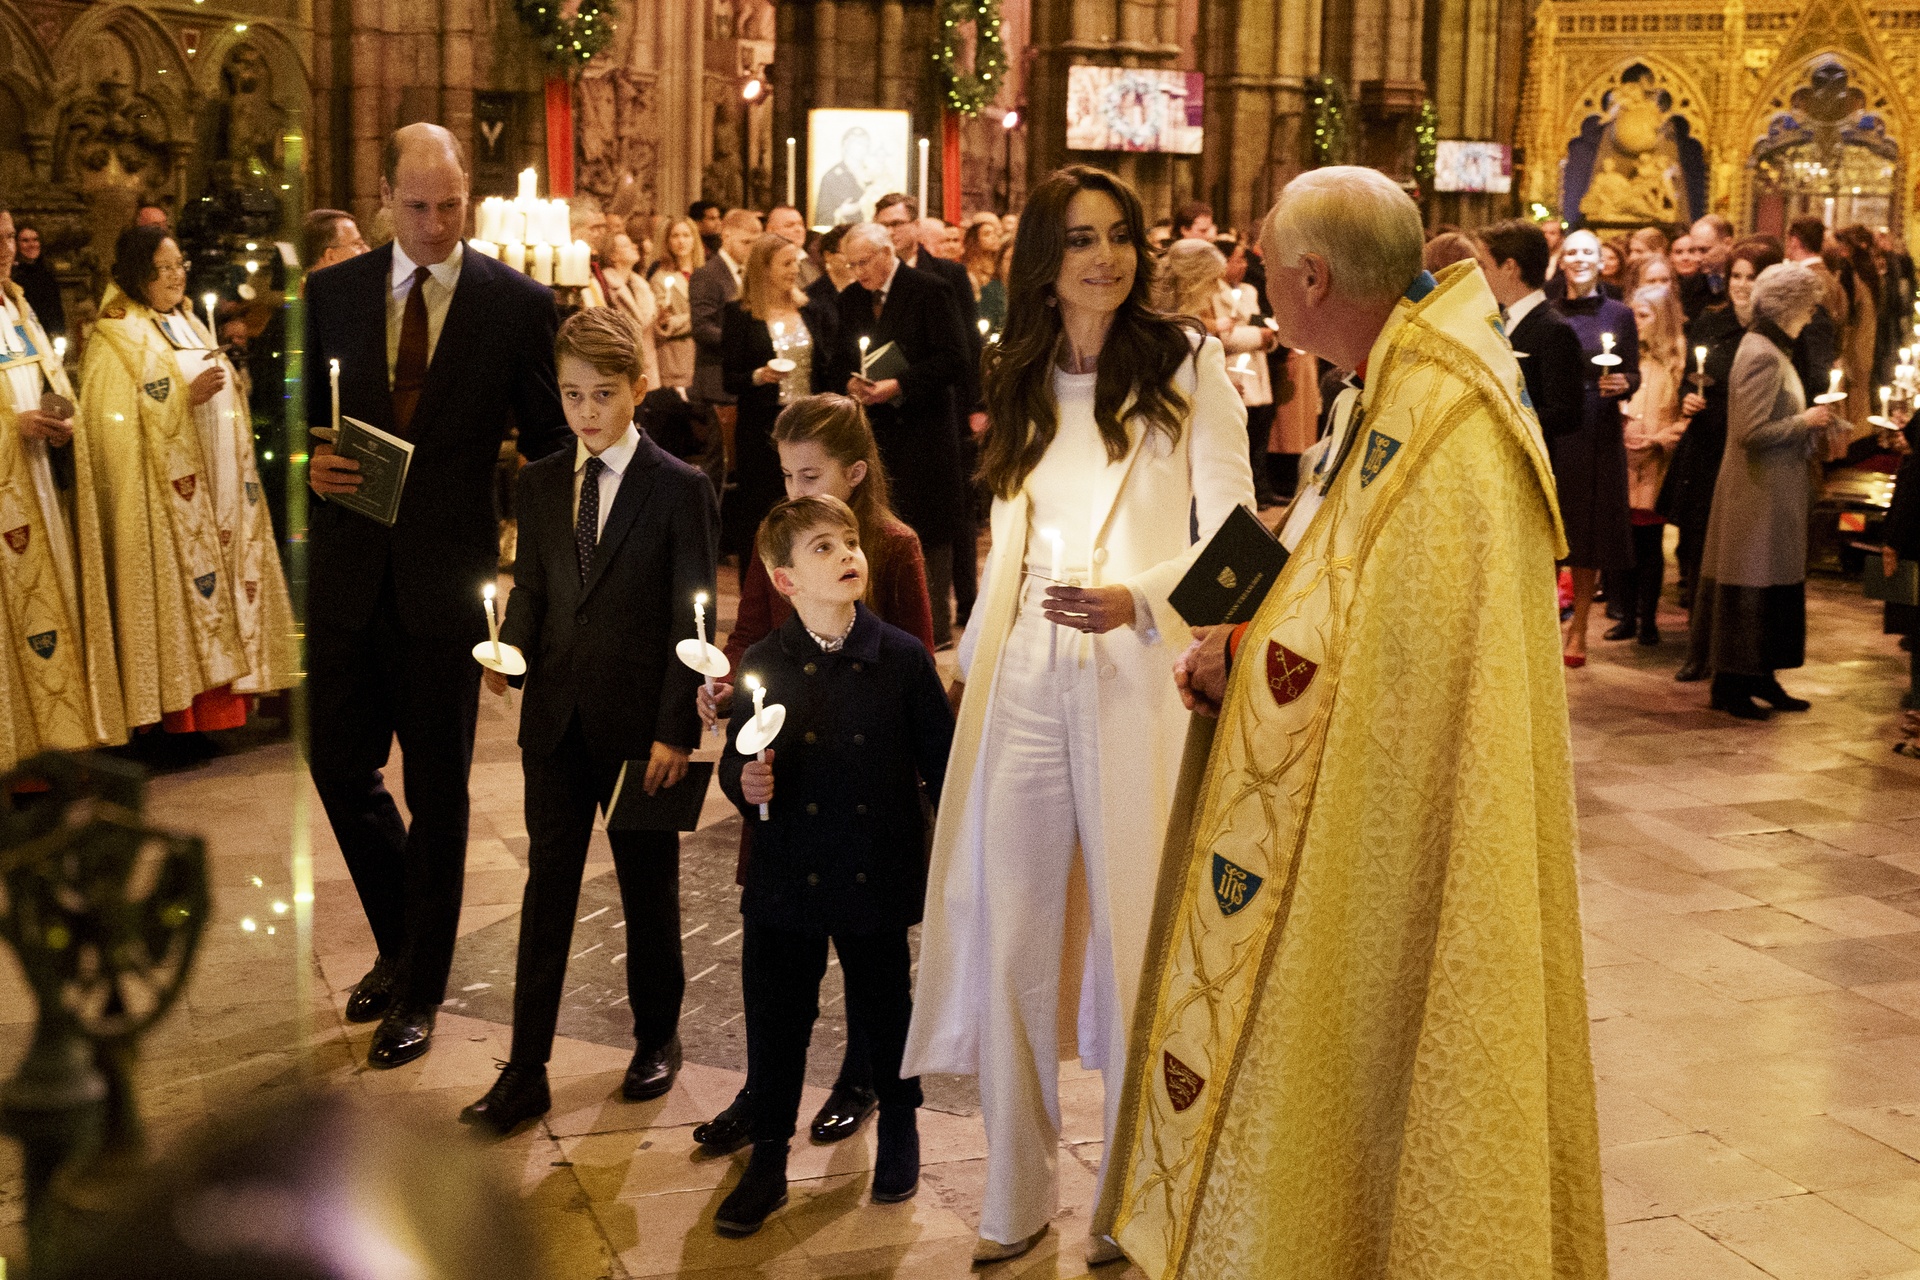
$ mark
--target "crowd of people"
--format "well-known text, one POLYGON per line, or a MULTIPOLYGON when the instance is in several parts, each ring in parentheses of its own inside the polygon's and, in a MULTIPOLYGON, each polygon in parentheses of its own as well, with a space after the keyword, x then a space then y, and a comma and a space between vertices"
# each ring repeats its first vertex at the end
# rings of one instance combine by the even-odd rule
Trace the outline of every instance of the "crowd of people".
MULTIPOLYGON (((977 1260, 1030 1250, 1060 1199, 1058 1064, 1068 1034, 1104 1080, 1100 1205, 1086 1257, 1156 1276, 1372 1274, 1384 1268, 1382 1216, 1427 1242, 1435 1275, 1466 1270, 1484 1235, 1550 1262, 1603 1267, 1597 1138, 1579 969, 1565 670, 1585 665, 1590 607, 1619 614, 1607 638, 1658 646, 1667 523, 1691 615, 1684 680, 1712 678, 1712 705, 1744 719, 1806 706, 1778 684, 1804 654, 1809 466, 1898 445, 1866 421, 1884 368, 1883 423, 1909 424, 1914 370, 1899 350, 1912 264, 1888 242, 1798 221, 1782 244, 1704 219, 1672 241, 1515 221, 1424 233, 1417 206, 1370 169, 1318 169, 1292 181, 1256 232, 1222 231, 1204 204, 1150 225, 1138 193, 1114 174, 1075 165, 1040 183, 1018 217, 928 218, 909 195, 880 199, 870 220, 815 233, 797 212, 698 205, 683 220, 586 213, 593 281, 566 316, 531 278, 467 247, 468 190, 457 142, 436 125, 396 132, 381 157, 389 240, 371 250, 349 215, 318 209, 305 223, 307 419, 369 422, 413 451, 389 525, 340 502, 365 482, 325 434, 312 445, 306 683, 312 776, 379 950, 345 1004, 349 1021, 378 1023, 367 1055, 393 1068, 430 1051, 458 931, 481 687, 517 687, 528 840, 509 1062, 461 1118, 505 1135, 551 1106, 547 1074, 590 833, 633 786, 653 800, 674 792, 709 732, 725 730, 718 778, 742 818, 740 880, 748 1073, 739 1095, 693 1135, 713 1153, 752 1148, 714 1215, 722 1234, 745 1235, 779 1211, 830 943, 847 982, 848 1046, 830 1097, 808 1131, 837 1142, 878 1113, 871 1188, 881 1203, 918 1187, 918 1074, 977 1077, 988 1136, 977 1260), (1279 539, 1293 553, 1252 623, 1191 630, 1169 602, 1234 508, 1284 504, 1279 539), (687 665, 731 555, 741 584, 723 676, 687 665), (495 633, 503 507, 516 523, 512 589, 495 633), (503 503, 495 479, 510 435, 520 464, 503 503), (933 655, 951 644, 961 678, 944 689, 933 655), (407 814, 383 778, 397 741, 407 814)), ((293 678, 291 610, 227 356, 184 297, 188 265, 164 224, 123 235, 77 390, 20 285, 6 288, 6 397, 0 398, 0 597, 15 635, 0 669, 1 757, 122 742, 132 729, 224 727, 293 678)), ((610 827, 636 1044, 622 1096, 647 1101, 673 1086, 684 988, 675 821, 610 827)), ((1916 557, 1915 486, 1904 478, 1888 521, 1885 568, 1916 557)))

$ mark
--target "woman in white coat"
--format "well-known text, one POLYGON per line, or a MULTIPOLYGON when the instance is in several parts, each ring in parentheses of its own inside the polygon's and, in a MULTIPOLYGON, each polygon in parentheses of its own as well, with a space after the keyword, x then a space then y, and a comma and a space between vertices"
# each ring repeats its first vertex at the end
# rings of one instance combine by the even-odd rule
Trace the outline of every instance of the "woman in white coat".
MULTIPOLYGON (((1038 186, 1023 212, 1009 274, 1009 316, 1001 342, 990 349, 985 379, 990 424, 982 446, 982 472, 993 494, 991 554, 980 599, 959 654, 965 686, 935 840, 906 1073, 977 1074, 990 1153, 977 1259, 1012 1258, 1035 1245, 1058 1206, 1058 1014, 1063 957, 1080 951, 1065 922, 1080 917, 1086 942, 1077 1035, 1082 1063, 1104 1073, 1106 1135, 1114 1130, 1162 845, 1187 723, 1169 670, 1190 636, 1167 595, 1232 508, 1254 500, 1242 406, 1217 339, 1148 305, 1151 266, 1140 199, 1123 181, 1101 170, 1075 165, 1038 186), (1081 860, 1088 902, 1084 914, 1068 911, 1070 871, 1081 860)), ((1117 1259, 1111 1240, 1092 1240, 1089 1260, 1117 1259)))

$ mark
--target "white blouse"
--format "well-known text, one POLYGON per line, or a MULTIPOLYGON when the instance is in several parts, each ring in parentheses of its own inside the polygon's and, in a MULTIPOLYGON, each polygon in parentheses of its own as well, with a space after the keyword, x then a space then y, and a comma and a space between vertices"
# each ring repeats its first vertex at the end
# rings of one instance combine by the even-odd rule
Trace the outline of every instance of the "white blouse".
POLYGON ((1110 464, 1094 415, 1096 374, 1070 374, 1056 368, 1052 378, 1058 417, 1056 436, 1025 482, 1030 502, 1030 525, 1025 568, 1029 574, 1052 577, 1052 544, 1042 531, 1057 531, 1062 542, 1061 576, 1084 583, 1089 580, 1092 563, 1094 478, 1110 464))

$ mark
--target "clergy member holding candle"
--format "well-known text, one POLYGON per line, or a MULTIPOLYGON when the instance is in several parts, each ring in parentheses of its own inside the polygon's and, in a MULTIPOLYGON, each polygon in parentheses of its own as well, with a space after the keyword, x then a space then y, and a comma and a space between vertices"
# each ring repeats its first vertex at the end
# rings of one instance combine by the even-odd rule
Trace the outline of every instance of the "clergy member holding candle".
MULTIPOLYGON (((340 411, 418 444, 392 528, 323 500, 359 487, 358 465, 323 443, 314 447, 308 480, 322 500, 312 505, 308 629, 313 778, 361 898, 380 957, 347 1002, 346 1017, 359 1023, 383 1018, 369 1052, 370 1064, 385 1067, 411 1060, 428 1050, 457 935, 468 831, 468 785, 481 670, 470 651, 486 634, 475 594, 497 571, 499 548, 492 487, 505 422, 517 422, 522 456, 543 457, 564 439, 564 418, 554 377, 552 347, 557 318, 551 291, 483 254, 464 252, 468 182, 460 143, 445 129, 424 122, 399 129, 385 149, 381 195, 396 227, 393 242, 308 278, 308 359, 315 370, 340 361, 340 411), (403 819, 381 776, 396 734, 403 744, 409 822, 403 819)), ((330 420, 330 380, 307 380, 307 421, 330 420)))
MULTIPOLYGON (((714 592, 717 510, 705 476, 662 450, 633 425, 634 407, 647 390, 637 325, 623 310, 590 307, 571 316, 559 331, 554 359, 574 445, 521 469, 514 504, 521 524, 518 559, 500 639, 522 651, 528 665, 518 739, 523 755, 528 861, 516 965, 512 1046, 507 1065, 485 1097, 463 1111, 462 1120, 503 1134, 549 1109, 546 1068, 553 1044, 586 855, 596 816, 626 769, 623 785, 653 795, 680 782, 702 734, 694 698, 701 677, 677 659, 676 642, 696 632, 695 601, 714 592)), ((660 1097, 670 1088, 681 1061, 677 1027, 684 982, 680 944, 677 832, 614 829, 608 833, 625 918, 626 980, 637 1045, 620 1092, 630 1102, 660 1097)), ((503 693, 511 680, 489 671, 488 687, 503 693)))
POLYGON ((1555 306, 1579 338, 1586 357, 1583 420, 1579 430, 1554 437, 1549 444, 1569 549, 1566 564, 1572 568, 1575 593, 1573 618, 1563 628, 1563 659, 1568 668, 1585 666, 1587 651, 1588 615, 1599 572, 1629 569, 1634 562, 1629 507, 1627 455, 1620 406, 1640 385, 1635 315, 1625 304, 1605 296, 1599 285, 1600 244, 1591 231, 1570 232, 1562 244, 1561 270, 1566 280, 1566 297, 1555 306), (1599 356, 1612 356, 1614 361, 1595 363, 1599 356))

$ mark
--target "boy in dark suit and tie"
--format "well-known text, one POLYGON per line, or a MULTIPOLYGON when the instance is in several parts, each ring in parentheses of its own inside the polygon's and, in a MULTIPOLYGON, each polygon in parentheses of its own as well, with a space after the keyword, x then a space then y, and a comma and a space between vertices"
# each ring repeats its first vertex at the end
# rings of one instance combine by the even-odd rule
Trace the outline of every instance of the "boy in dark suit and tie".
MULTIPOLYGON (((545 1063, 550 1057, 586 855, 596 809, 606 805, 624 763, 645 761, 645 778, 627 777, 651 794, 680 782, 702 729, 693 700, 700 677, 675 659, 675 640, 694 635, 694 596, 714 592, 718 518, 712 491, 703 474, 667 454, 633 426, 634 405, 645 392, 638 333, 622 312, 598 307, 574 315, 561 328, 554 347, 561 399, 577 445, 524 468, 518 480, 519 559, 500 639, 522 650, 528 666, 520 727, 529 851, 517 957, 513 1039, 508 1063, 487 1095, 461 1112, 463 1121, 503 1134, 550 1108, 545 1063)), ((627 980, 638 1045, 621 1090, 630 1101, 652 1099, 669 1091, 680 1064, 677 1022, 685 983, 680 948, 677 833, 611 830, 609 837, 628 929, 627 980)), ((504 694, 508 679, 489 671, 488 688, 504 694)))
POLYGON ((1502 306, 1506 334, 1519 359, 1529 398, 1540 422, 1544 438, 1551 439, 1578 431, 1583 421, 1585 360, 1579 338, 1548 302, 1543 290, 1549 258, 1546 236, 1533 221, 1514 219, 1493 224, 1480 232, 1481 266, 1496 299, 1502 306))
POLYGON ((744 925, 742 972, 752 1090, 752 1157, 741 1181, 715 1212, 721 1234, 750 1235, 787 1199, 786 1169, 830 938, 840 959, 850 1012, 864 1026, 880 1110, 872 1198, 881 1203, 904 1201, 918 1189, 920 1082, 899 1075, 912 1004, 908 929, 922 918, 926 886, 926 825, 920 789, 937 805, 951 742, 954 720, 933 661, 922 643, 864 608, 868 569, 853 512, 838 499, 814 495, 776 504, 761 526, 757 547, 776 589, 791 600, 795 612, 780 629, 746 651, 741 674, 761 680, 768 699, 786 707, 784 727, 764 762, 739 754, 739 735, 756 710, 747 697, 736 696, 728 750, 720 767, 722 787, 754 831, 741 906, 744 925))

